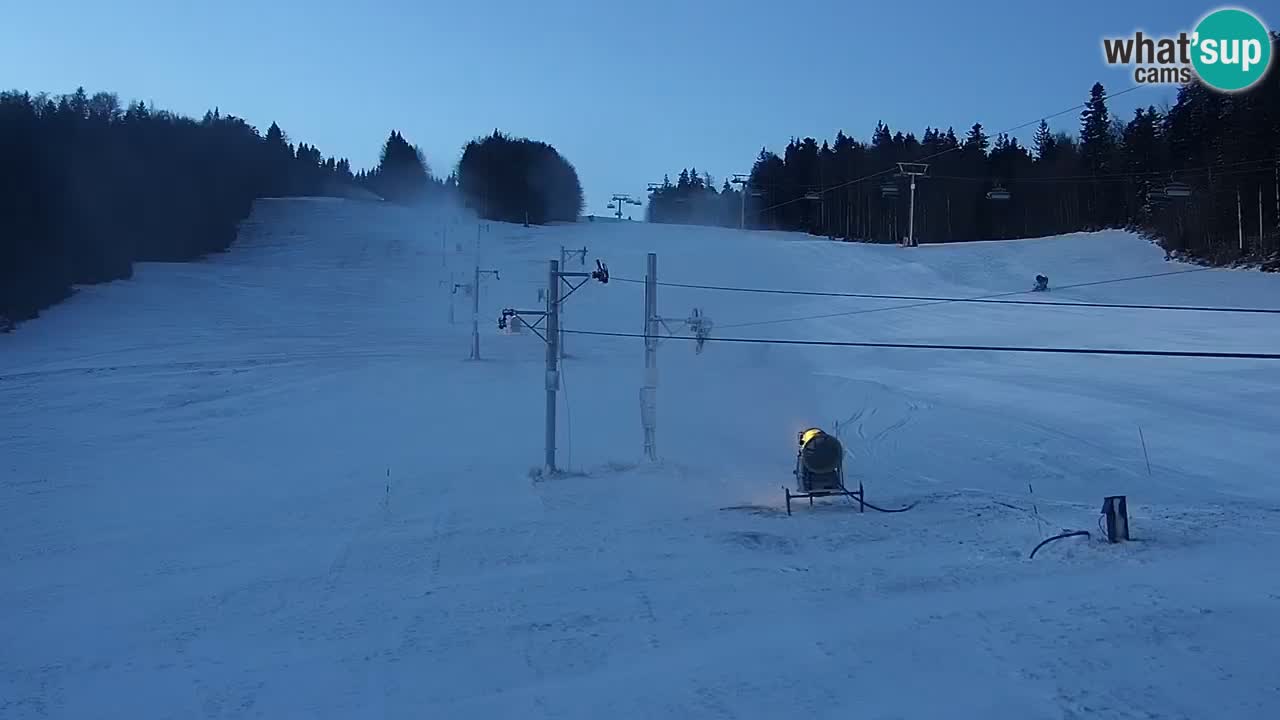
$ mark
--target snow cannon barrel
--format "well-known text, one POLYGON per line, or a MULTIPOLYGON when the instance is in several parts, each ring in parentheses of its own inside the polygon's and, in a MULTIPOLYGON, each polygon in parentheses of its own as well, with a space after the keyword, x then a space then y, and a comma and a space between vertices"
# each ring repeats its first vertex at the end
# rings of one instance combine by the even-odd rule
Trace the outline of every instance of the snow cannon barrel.
POLYGON ((817 428, 811 428, 800 435, 801 459, 805 469, 810 473, 818 475, 824 475, 837 471, 840 466, 843 456, 843 448, 838 439, 817 428))

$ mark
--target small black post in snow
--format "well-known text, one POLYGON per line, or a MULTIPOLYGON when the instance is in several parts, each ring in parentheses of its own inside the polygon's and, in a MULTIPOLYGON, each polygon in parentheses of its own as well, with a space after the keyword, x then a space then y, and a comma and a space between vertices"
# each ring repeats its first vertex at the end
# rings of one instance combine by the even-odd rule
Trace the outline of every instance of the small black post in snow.
POLYGON ((1138 428, 1144 454, 1148 476, 1150 477, 1152 474, 1148 451, 1146 446, 1144 432, 1139 424, 1138 428))
POLYGON ((1043 537, 1044 533, 1040 517, 1038 513, 1038 508, 1034 500, 1034 495, 1031 482, 1028 482, 1028 488, 1032 503, 1033 512, 1036 518, 1038 531, 1041 537, 1043 537))

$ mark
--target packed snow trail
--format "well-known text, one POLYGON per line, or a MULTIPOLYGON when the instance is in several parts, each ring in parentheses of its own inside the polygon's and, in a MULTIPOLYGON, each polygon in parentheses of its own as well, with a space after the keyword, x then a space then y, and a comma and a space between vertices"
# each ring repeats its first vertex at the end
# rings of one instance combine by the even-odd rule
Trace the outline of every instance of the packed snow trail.
MULTIPOLYGON (((499 335, 493 325, 502 307, 537 307, 549 257, 585 245, 619 277, 642 277, 646 252, 657 252, 664 282, 964 296, 1023 290, 1040 271, 1056 286, 1174 270, 1150 244, 1122 232, 914 249, 832 243, 790 234, 610 222, 530 229, 493 223, 480 248, 481 265, 502 270, 481 292, 482 362, 468 363, 470 298, 448 294, 474 267, 476 224, 351 201, 262 201, 232 251, 197 264, 141 265, 135 280, 88 288, 0 342, 0 718, 174 717, 974 717, 1277 717, 1280 583, 1269 562, 1280 548, 1280 489, 1271 475, 1280 381, 1271 362, 720 345, 668 340, 659 348, 658 465, 642 463, 638 394, 643 364, 640 340, 570 335, 561 403, 560 460, 577 473, 535 481, 528 472, 542 461, 543 346, 532 334, 499 335), (836 499, 782 512, 798 431, 815 424, 838 432, 872 502, 920 505, 901 515, 861 514, 836 499), (1095 542, 1101 497, 1128 494, 1136 541, 1116 547, 1095 542), (1061 540, 1026 558, 1039 540, 1064 528, 1094 530, 1095 538, 1061 540)), ((1280 350, 1280 325, 1267 316, 951 304, 887 310, 904 302, 759 295, 661 287, 659 313, 677 319, 699 306, 722 328, 748 337, 1263 351, 1280 350)), ((1065 290, 1053 299, 1280 307, 1277 277, 1216 270, 1065 290)), ((565 303, 565 325, 581 330, 641 331, 642 287, 617 281, 584 286, 565 303)))

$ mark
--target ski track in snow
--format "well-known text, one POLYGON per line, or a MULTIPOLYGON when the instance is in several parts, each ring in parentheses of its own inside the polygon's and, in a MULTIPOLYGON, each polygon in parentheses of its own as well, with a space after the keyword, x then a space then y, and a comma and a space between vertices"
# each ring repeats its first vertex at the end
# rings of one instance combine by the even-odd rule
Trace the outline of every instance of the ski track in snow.
MULTIPOLYGON (((560 410, 560 457, 574 472, 542 479, 528 472, 542 460, 543 348, 532 334, 500 335, 491 327, 501 307, 535 307, 549 257, 584 244, 620 278, 642 278, 645 252, 657 251, 662 281, 903 294, 978 295, 1025 289, 1038 271, 1059 285, 1173 270, 1158 249, 1123 232, 909 249, 834 243, 788 234, 615 222, 527 229, 493 222, 479 254, 503 279, 485 280, 481 299, 482 363, 467 363, 471 299, 447 294, 473 263, 476 225, 345 200, 260 201, 233 249, 201 263, 141 265, 134 280, 87 288, 0 342, 0 718, 512 717, 817 718, 1262 718, 1280 716, 1280 580, 1270 560, 1280 548, 1280 489, 1272 473, 1280 382, 1268 363, 709 344, 701 355, 685 340, 660 343, 658 464, 643 463, 637 395, 644 361, 639 340, 569 335, 560 410), (848 476, 879 506, 918 505, 904 514, 860 513, 844 499, 782 509, 801 429, 829 428, 846 444, 848 476), (1111 493, 1129 494, 1135 541, 1113 547, 1097 541, 1099 505, 1111 493), (1058 540, 1026 558, 1039 539, 1066 529, 1089 529, 1095 537, 1058 540)), ((715 331, 733 336, 1277 351, 1280 327, 1267 317, 949 304, 895 309, 901 302, 724 293, 660 287, 659 313, 675 319, 700 306, 719 326, 863 310, 877 311, 715 331)), ((1054 299, 1280 306, 1276 277, 1218 270, 1065 290, 1054 299)), ((640 332, 642 287, 615 281, 584 286, 565 305, 569 329, 640 332)))

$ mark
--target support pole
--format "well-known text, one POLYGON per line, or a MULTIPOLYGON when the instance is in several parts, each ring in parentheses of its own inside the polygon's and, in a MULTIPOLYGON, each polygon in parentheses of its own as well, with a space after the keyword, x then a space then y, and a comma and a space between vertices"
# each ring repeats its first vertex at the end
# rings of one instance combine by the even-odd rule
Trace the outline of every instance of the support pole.
POLYGON ((649 253, 647 257, 647 268, 645 280, 645 366, 643 384, 641 395, 641 410, 644 435, 644 449, 646 457, 651 461, 657 461, 656 444, 656 400, 657 378, 656 350, 658 329, 657 324, 657 253, 649 253))
MULTIPOLYGON (((917 177, 927 175, 929 165, 922 163, 898 163, 899 175, 907 175, 911 177, 909 209, 909 220, 908 235, 906 241, 907 247, 914 247, 918 244, 914 235, 914 206, 917 177)), ((896 226, 897 216, 895 212, 894 218, 895 228, 894 232, 896 237, 896 226)))
POLYGON ((472 313, 472 341, 471 360, 480 360, 480 354, 479 331, 478 329, 479 319, 480 270, 477 257, 477 263, 474 269, 473 282, 471 287, 472 291, 473 304, 472 313))
POLYGON ((1238 232, 1239 244, 1239 248, 1242 254, 1244 250, 1244 238, 1242 216, 1242 208, 1239 188, 1237 187, 1236 191, 1237 207, 1238 232))
POLYGON ((496 279, 499 275, 498 270, 492 269, 482 270, 480 266, 481 248, 481 235, 488 230, 488 224, 482 224, 477 227, 477 236, 475 254, 475 263, 472 282, 469 287, 472 294, 472 344, 470 360, 480 360, 479 312, 480 278, 482 274, 492 274, 496 279))
POLYGON ((479 320, 479 302, 480 254, 481 236, 484 228, 483 224, 478 224, 475 251, 473 280, 471 287, 473 301, 472 316, 472 346, 470 360, 480 360, 479 332, 478 328, 479 320))
POLYGON ((910 198, 909 222, 908 247, 915 247, 914 232, 914 204, 916 185, 916 175, 911 175, 910 198))
MULTIPOLYGON (((557 340, 559 351, 559 358, 563 359, 566 357, 565 346, 565 339, 563 336, 563 332, 561 329, 560 336, 557 340)), ((564 246, 560 245, 560 258, 559 267, 562 269, 567 267, 567 258, 568 254, 564 246)), ((563 307, 559 312, 563 313, 563 307)))
POLYGON ((560 324, 559 320, 560 304, 560 263, 556 260, 551 260, 548 278, 548 301, 546 359, 545 471, 548 476, 556 474, 556 395, 559 385, 559 376, 558 372, 560 324))

